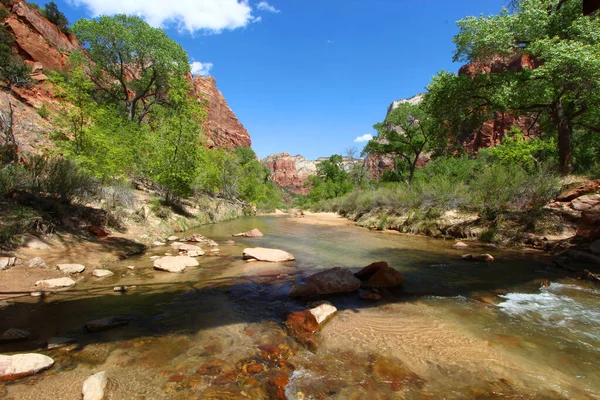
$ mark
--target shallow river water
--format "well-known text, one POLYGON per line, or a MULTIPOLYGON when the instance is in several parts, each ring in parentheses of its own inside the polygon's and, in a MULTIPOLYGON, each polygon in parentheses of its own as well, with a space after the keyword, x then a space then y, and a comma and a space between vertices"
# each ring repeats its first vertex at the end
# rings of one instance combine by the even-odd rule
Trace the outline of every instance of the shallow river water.
POLYGON ((0 345, 1 354, 29 351, 44 353, 55 359, 55 366, 39 375, 0 385, 0 399, 80 399, 82 381, 95 372, 106 371, 109 379, 106 399, 257 399, 266 398, 313 399, 600 399, 600 289, 570 278, 565 271, 552 267, 549 259, 537 253, 469 247, 468 252, 491 253, 497 260, 492 263, 464 261, 460 258, 465 251, 452 248, 453 241, 373 232, 358 227, 305 224, 282 215, 244 219, 202 227, 178 235, 183 237, 195 231, 219 243, 219 255, 199 257, 200 265, 177 275, 153 270, 151 256, 172 251, 167 245, 109 266, 116 276, 102 279, 86 277, 75 288, 42 298, 18 297, 1 310, 0 331, 13 327, 32 331, 31 341, 0 345), (404 274, 406 281, 402 290, 388 291, 379 302, 363 300, 355 293, 327 298, 340 312, 321 329, 318 348, 309 351, 287 335, 283 322, 287 313, 305 308, 311 301, 289 299, 287 295, 295 280, 337 265, 355 270, 382 259, 404 274), (245 263, 241 256, 244 247, 276 247, 295 254, 296 261, 282 264, 245 263), (109 316, 128 317, 129 325, 100 333, 87 333, 82 329, 86 321, 109 316), (52 336, 74 337, 77 344, 62 349, 45 350, 43 344, 52 336), (263 239, 235 238, 235 244, 227 244, 232 234, 257 227, 266 235, 263 239), (113 292, 116 285, 136 286, 125 293, 113 292), (552 282, 544 288, 541 280, 552 282))

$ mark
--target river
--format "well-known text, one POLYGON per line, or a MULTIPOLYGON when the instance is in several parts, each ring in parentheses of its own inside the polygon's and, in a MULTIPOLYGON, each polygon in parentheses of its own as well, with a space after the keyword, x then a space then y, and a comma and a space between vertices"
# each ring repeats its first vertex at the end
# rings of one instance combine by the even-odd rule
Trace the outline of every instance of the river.
POLYGON ((497 259, 492 263, 461 260, 465 251, 452 248, 453 241, 368 231, 360 227, 316 225, 281 216, 264 216, 199 227, 179 236, 197 232, 220 243, 218 255, 199 257, 200 265, 177 275, 153 270, 151 256, 172 252, 168 246, 151 249, 148 253, 107 266, 117 274, 105 279, 85 278, 73 289, 41 298, 19 297, 2 310, 1 330, 14 327, 30 330, 32 338, 25 342, 0 345, 1 353, 36 351, 52 356, 56 365, 43 373, 0 386, 0 399, 81 399, 81 383, 94 372, 106 371, 109 378, 107 399, 250 399, 283 397, 291 399, 591 399, 600 398, 600 289, 568 277, 565 271, 553 268, 548 257, 536 252, 470 247, 467 252, 490 253, 497 259), (356 270, 381 259, 404 274, 406 281, 402 290, 389 291, 378 303, 360 299, 357 293, 327 297, 340 311, 319 333, 319 345, 313 352, 297 344, 286 332, 283 322, 287 313, 305 308, 310 301, 289 299, 287 295, 294 280, 337 265, 356 270), (242 248, 255 246, 279 248, 294 254, 297 261, 280 264, 242 261, 242 248), (82 327, 89 320, 113 315, 129 318, 129 325, 100 333, 85 333, 82 327), (44 350, 42 344, 54 335, 76 338, 76 344, 57 350, 44 350), (235 238, 235 244, 227 244, 233 233, 259 228, 266 236, 262 238, 235 238), (135 286, 125 293, 113 292, 116 285, 135 286), (543 279, 552 282, 548 287, 541 286, 543 279))

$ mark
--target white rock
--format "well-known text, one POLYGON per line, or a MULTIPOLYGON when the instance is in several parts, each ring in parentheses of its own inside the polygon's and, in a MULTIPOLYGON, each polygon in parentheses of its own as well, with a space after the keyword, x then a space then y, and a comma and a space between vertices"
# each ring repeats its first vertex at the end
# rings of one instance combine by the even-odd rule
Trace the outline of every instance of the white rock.
POLYGON ((332 317, 337 313, 337 308, 328 302, 325 302, 315 307, 310 309, 309 311, 315 318, 320 325, 325 322, 332 317))
POLYGON ((206 253, 198 246, 187 244, 183 244, 178 247, 178 249, 180 254, 184 254, 193 257, 203 256, 206 253))
POLYGON ((49 350, 61 348, 65 347, 76 342, 77 341, 73 338, 65 337, 53 337, 48 340, 47 345, 47 349, 49 350))
POLYGON ((11 380, 32 375, 46 369, 50 368, 54 363, 53 359, 44 355, 32 353, 20 354, 10 356, 0 355, 0 380, 11 380))
POLYGON ((104 393, 107 383, 106 372, 102 371, 91 376, 84 382, 82 390, 83 400, 100 400, 104 399, 104 393))
POLYGON ((42 297, 44 294, 44 292, 38 291, 33 291, 35 292, 31 292, 30 295, 32 297, 42 297))
POLYGON ((11 341, 23 340, 28 338, 31 334, 27 331, 22 329, 11 328, 4 332, 3 333, 0 337, 0 342, 11 341))
POLYGON ((83 272, 85 270, 85 266, 80 264, 58 264, 57 267, 60 271, 69 274, 74 274, 83 272))
POLYGON ((175 236, 170 236, 170 237, 166 239, 169 241, 175 241, 179 240, 179 237, 175 236))
POLYGON ((39 239, 35 237, 31 237, 26 243, 25 246, 28 248, 32 249, 41 250, 50 249, 50 246, 39 239))
POLYGON ((45 280, 36 281, 35 286, 40 286, 50 288, 57 288, 70 287, 75 285, 76 283, 73 279, 65 277, 66 278, 60 278, 45 280))
POLYGON ((466 243, 460 241, 456 242, 453 246, 455 248, 464 248, 469 247, 466 243))
POLYGON ((166 243, 158 241, 154 241, 152 245, 155 247, 164 246, 166 245, 166 243))
POLYGON ((95 269, 92 273, 93 276, 99 278, 100 278, 112 276, 115 274, 112 271, 104 269, 95 269))
POLYGON ((151 260, 155 260, 160 258, 160 256, 153 256, 149 257, 151 260))
POLYGON ((18 259, 15 257, 0 257, 0 270, 8 269, 9 268, 14 266, 18 264, 18 259))
POLYGON ((283 262, 288 261, 295 260, 294 256, 291 254, 282 250, 256 247, 257 248, 247 248, 243 250, 243 259, 256 259, 260 261, 275 262, 283 262))
POLYGON ((154 269, 170 272, 183 272, 187 266, 188 267, 198 266, 199 264, 197 260, 189 256, 167 256, 158 259, 154 261, 154 269))
POLYGON ((177 241, 174 242, 170 244, 173 247, 177 247, 183 245, 184 243, 177 241))
POLYGON ((29 261, 29 267, 32 268, 45 268, 46 266, 46 265, 43 259, 39 257, 35 257, 29 261))
POLYGON ((136 269, 135 268, 135 266, 127 266, 127 269, 132 270, 136 269))

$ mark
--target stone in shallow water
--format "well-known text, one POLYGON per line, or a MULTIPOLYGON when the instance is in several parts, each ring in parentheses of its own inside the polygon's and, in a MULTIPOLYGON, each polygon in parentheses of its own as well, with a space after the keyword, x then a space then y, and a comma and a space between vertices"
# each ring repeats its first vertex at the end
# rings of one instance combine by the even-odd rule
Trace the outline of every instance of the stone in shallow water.
POLYGON ((123 326, 129 324, 129 319, 121 317, 107 317, 105 318, 89 321, 85 325, 85 327, 88 332, 98 332, 115 328, 123 326))
POLYGON ((252 237, 256 238, 259 237, 263 237, 264 235, 261 231, 256 228, 255 228, 251 230, 246 232, 234 234, 234 235, 231 236, 238 237, 252 237))
POLYGON ((247 248, 243 250, 243 259, 256 259, 260 261, 273 262, 282 262, 295 260, 295 257, 291 254, 285 251, 277 249, 273 249, 256 247, 257 248, 247 248))
POLYGON ((66 278, 60 278, 45 280, 36 281, 35 286, 40 286, 50 288, 52 289, 57 288, 71 287, 75 285, 76 283, 73 279, 65 277, 66 278))
POLYGON ((0 355, 0 380, 5 380, 5 381, 17 379, 35 374, 51 367, 54 363, 53 359, 44 355, 32 353, 20 354, 10 356, 0 355))
POLYGON ((86 267, 84 265, 78 264, 58 264, 57 267, 60 271, 69 274, 73 274, 80 273, 84 271, 86 267))
POLYGON ((179 237, 175 236, 171 236, 166 239, 169 241, 175 241, 179 240, 179 237))
POLYGON ((112 271, 104 269, 95 269, 92 273, 94 277, 100 278, 112 276, 115 274, 112 271))
POLYGON ((202 256, 206 253, 198 246, 187 244, 182 244, 178 247, 179 253, 179 254, 186 255, 191 257, 195 257, 202 256))
POLYGON ((158 259, 154 261, 154 269, 170 272, 183 272, 187 266, 188 267, 198 266, 199 262, 195 259, 191 257, 187 256, 167 256, 158 259))
POLYGON ((28 331, 21 329, 12 328, 7 330, 0 336, 0 342, 14 341, 23 340, 27 339, 31 334, 28 331))
POLYGON ((48 340, 47 345, 47 349, 50 350, 61 348, 65 347, 76 342, 77 341, 73 338, 65 337, 53 337, 48 340))
POLYGON ((337 312, 337 308, 328 302, 324 302, 308 310, 315 317, 318 324, 321 325, 334 316, 337 312))
POLYGON ((360 289, 361 281, 357 278, 348 270, 338 267, 337 267, 307 277, 305 283, 295 284, 292 288, 289 295, 292 297, 296 297, 331 294, 336 293, 348 293, 360 289))
POLYGON ((95 374, 86 379, 84 383, 82 388, 82 392, 83 400, 100 400, 104 399, 107 382, 106 372, 102 371, 95 374))
POLYGON ((459 241, 455 243, 452 247, 457 248, 464 248, 469 247, 468 244, 467 244, 463 242, 459 241))

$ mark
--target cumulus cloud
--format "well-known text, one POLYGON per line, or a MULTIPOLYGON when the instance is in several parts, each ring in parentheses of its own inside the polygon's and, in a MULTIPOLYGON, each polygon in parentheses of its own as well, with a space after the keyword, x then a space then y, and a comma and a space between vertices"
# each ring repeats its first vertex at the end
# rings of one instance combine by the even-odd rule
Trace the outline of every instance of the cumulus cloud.
POLYGON ((196 61, 195 61, 190 64, 191 70, 192 75, 199 75, 204 76, 208 75, 213 65, 212 63, 203 63, 196 61))
MULTIPOLYGON (((70 0, 73 5, 87 7, 94 16, 121 14, 138 15, 145 19, 150 25, 157 27, 164 27, 173 23, 181 30, 186 30, 192 33, 202 30, 217 33, 226 29, 231 30, 243 27, 254 21, 252 9, 247 0, 178 0, 174 1, 156 0, 70 0)), ((269 7, 268 3, 264 2, 269 7)))
POLYGON ((356 138, 355 138, 354 142, 356 143, 367 142, 373 139, 373 136, 370 134, 365 134, 356 138))
POLYGON ((261 1, 256 5, 257 9, 274 13, 279 13, 280 11, 266 1, 261 1))

